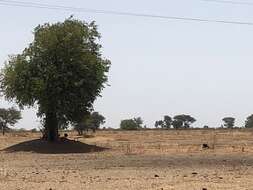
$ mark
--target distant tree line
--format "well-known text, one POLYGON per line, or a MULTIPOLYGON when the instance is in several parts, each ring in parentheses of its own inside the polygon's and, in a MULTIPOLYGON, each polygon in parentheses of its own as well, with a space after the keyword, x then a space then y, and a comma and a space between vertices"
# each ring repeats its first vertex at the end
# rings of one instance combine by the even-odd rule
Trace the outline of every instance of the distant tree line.
MULTIPOLYGON (((162 120, 155 121, 154 126, 157 129, 187 129, 192 128, 192 124, 198 121, 190 115, 181 114, 173 117, 168 116, 170 115, 165 115, 162 120)), ((79 121, 72 124, 73 129, 77 131, 79 135, 82 135, 89 130, 94 132, 100 128, 105 122, 106 118, 98 112, 90 112, 92 113, 87 113, 83 115, 79 121)), ((11 131, 11 127, 15 125, 21 118, 21 112, 15 108, 0 108, 0 130, 4 136, 5 132, 11 131)), ((143 119, 140 117, 134 117, 136 118, 122 120, 120 124, 120 130, 138 130, 145 129, 148 127, 144 123, 143 119)), ((229 129, 236 128, 235 123, 236 119, 233 117, 224 117, 222 120, 222 125, 218 128, 225 128, 229 129)), ((246 118, 244 128, 253 128, 253 114, 246 118)), ((204 125, 203 128, 206 129, 211 128, 207 125, 204 125)), ((71 126, 65 126, 60 129, 67 129, 71 126)), ((35 128, 29 131, 35 132, 37 131, 35 128)))
MULTIPOLYGON (((182 115, 177 115, 173 117, 171 117, 167 115, 164 116, 162 120, 159 120, 155 121, 154 126, 157 129, 187 129, 192 128, 192 124, 196 122, 197 120, 193 117, 191 115, 181 114, 182 115)), ((140 117, 136 117, 138 118, 128 119, 122 120, 120 124, 120 129, 125 130, 138 130, 147 128, 145 124, 143 127, 144 120, 140 117)), ((222 120, 222 125, 218 128, 225 128, 229 129, 236 128, 235 123, 236 119, 232 117, 224 117, 222 120)), ((245 124, 244 126, 239 128, 253 128, 253 114, 246 118, 245 124)), ((203 128, 206 129, 211 128, 207 125, 204 125, 203 128)))

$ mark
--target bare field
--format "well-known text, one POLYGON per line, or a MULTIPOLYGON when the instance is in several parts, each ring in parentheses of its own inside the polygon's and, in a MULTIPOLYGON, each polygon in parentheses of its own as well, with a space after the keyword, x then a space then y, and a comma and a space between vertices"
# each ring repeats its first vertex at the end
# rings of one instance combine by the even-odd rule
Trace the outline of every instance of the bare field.
POLYGON ((40 134, 32 133, 26 133, 8 134, 4 137, 0 136, 0 189, 7 190, 79 190, 83 189, 96 190, 127 190, 133 189, 178 190, 198 190, 209 189, 213 190, 217 189, 226 190, 249 190, 253 189, 253 131, 249 130, 173 130, 163 131, 149 130, 147 131, 100 131, 85 138, 78 137, 75 133, 71 133, 68 140, 56 144, 52 144, 38 140, 40 134), (208 145, 208 148, 203 148, 203 144, 208 145))

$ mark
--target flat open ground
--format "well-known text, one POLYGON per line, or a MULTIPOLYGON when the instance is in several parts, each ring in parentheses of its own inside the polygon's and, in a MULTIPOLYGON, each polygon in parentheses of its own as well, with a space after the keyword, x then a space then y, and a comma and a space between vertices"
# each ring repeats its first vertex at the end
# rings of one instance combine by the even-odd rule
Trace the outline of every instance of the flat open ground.
POLYGON ((160 190, 198 190, 207 189, 213 190, 217 189, 226 190, 249 190, 253 189, 253 131, 247 130, 188 130, 177 131, 173 130, 163 131, 153 131, 131 131, 127 132, 119 131, 101 131, 88 138, 78 138, 73 132, 69 137, 70 140, 53 145, 37 140, 41 134, 31 133, 8 134, 4 137, 0 137, 0 188, 2 190, 50 190, 79 190, 83 189, 96 190, 108 190, 106 189, 119 190, 151 189, 160 190), (208 144, 209 148, 203 149, 201 144, 208 144))

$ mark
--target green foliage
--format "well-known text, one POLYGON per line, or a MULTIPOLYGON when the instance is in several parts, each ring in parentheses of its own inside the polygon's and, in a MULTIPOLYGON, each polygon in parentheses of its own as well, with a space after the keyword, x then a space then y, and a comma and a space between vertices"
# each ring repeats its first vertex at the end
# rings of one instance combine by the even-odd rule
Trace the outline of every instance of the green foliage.
POLYGON ((162 129, 164 126, 164 121, 163 120, 159 120, 155 122, 155 127, 157 128, 161 127, 162 129))
POLYGON ((226 117, 221 120, 224 122, 224 126, 227 128, 233 128, 235 123, 235 118, 231 117, 226 117))
POLYGON ((99 127, 105 123, 105 117, 97 112, 93 112, 90 116, 89 121, 91 126, 89 127, 95 130, 99 129, 99 127))
POLYGON ((74 128, 78 133, 80 135, 82 135, 85 130, 92 129, 95 133, 95 130, 99 129, 100 126, 105 123, 105 117, 97 112, 92 112, 94 113, 84 115, 81 121, 77 122, 73 124, 74 128))
POLYGON ((6 128, 7 130, 10 126, 14 126, 18 121, 19 120, 21 119, 21 115, 20 111, 19 111, 12 107, 13 108, 4 109, 6 108, 0 108, 0 126, 2 130, 3 135, 4 135, 6 128))
POLYGON ((138 117, 133 119, 135 122, 139 127, 139 128, 143 128, 141 127, 143 123, 143 121, 141 117, 138 117))
POLYGON ((176 119, 175 118, 172 122, 173 127, 174 129, 178 129, 183 128, 183 121, 176 119))
POLYGON ((92 110, 92 106, 97 96, 99 96, 107 81, 107 77, 106 73, 109 71, 110 61, 102 58, 101 52, 101 45, 97 43, 100 38, 95 22, 87 23, 70 18, 63 22, 59 22, 55 24, 51 24, 47 23, 36 27, 34 31, 34 41, 20 54, 10 57, 1 73, 0 82, 0 87, 7 100, 13 100, 21 107, 38 105, 38 116, 44 120, 44 126, 50 140, 55 140, 58 135, 58 127, 66 125, 69 123, 79 121, 84 115, 92 110))
POLYGON ((172 122, 172 118, 170 116, 166 115, 164 117, 164 127, 168 129, 171 128, 172 122))
POLYGON ((158 128, 159 127, 168 129, 171 128, 172 122, 172 118, 170 116, 166 115, 165 115, 163 120, 159 120, 155 122, 155 127, 158 128))
POLYGON ((189 115, 185 115, 183 113, 182 115, 178 115, 173 118, 173 120, 172 124, 175 129, 186 128, 184 129, 190 128, 192 123, 196 122, 196 119, 189 115))
POLYGON ((73 124, 74 130, 75 130, 77 131, 79 135, 83 135, 83 133, 86 129, 87 132, 89 127, 88 126, 90 125, 90 121, 89 118, 90 120, 90 116, 89 114, 85 114, 82 119, 77 122, 74 122, 73 124))
POLYGON ((142 128, 143 120, 139 117, 137 118, 122 120, 120 124, 120 129, 125 130, 137 130, 142 128))
POLYGON ((172 119, 170 116, 166 115, 165 115, 163 120, 159 120, 155 122, 155 126, 156 128, 160 127, 164 129, 168 129, 172 127, 171 126, 176 129, 185 128, 190 128, 191 124, 195 122, 197 120, 189 115, 187 115, 181 114, 183 115, 178 115, 176 116, 172 119))
POLYGON ((253 128, 253 114, 248 117, 247 118, 245 122, 245 128, 253 128))

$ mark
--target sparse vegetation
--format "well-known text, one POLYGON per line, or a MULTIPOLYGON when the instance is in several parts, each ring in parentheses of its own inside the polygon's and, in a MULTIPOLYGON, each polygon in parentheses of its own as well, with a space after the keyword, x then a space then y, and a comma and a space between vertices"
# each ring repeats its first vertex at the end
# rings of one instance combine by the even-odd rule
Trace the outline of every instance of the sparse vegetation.
POLYGON ((253 185, 251 172, 253 172, 252 163, 253 146, 252 141, 252 131, 249 129, 220 129, 216 130, 216 139, 214 142, 213 135, 214 130, 207 130, 197 129, 195 130, 184 129, 180 130, 152 130, 130 131, 115 130, 113 131, 104 131, 100 130, 95 134, 76 137, 76 132, 68 132, 68 139, 76 139, 73 141, 67 141, 69 145, 60 142, 56 143, 49 143, 45 141, 33 140, 41 134, 28 131, 23 132, 9 133, 4 137, 0 137, 1 155, 1 162, 9 177, 2 177, 1 189, 23 189, 35 185, 43 189, 50 187, 57 189, 63 184, 65 189, 94 189, 99 190, 106 189, 117 189, 119 184, 123 184, 121 189, 154 189, 154 181, 160 185, 165 189, 169 189, 173 186, 174 189, 185 189, 186 184, 188 187, 196 185, 199 190, 203 185, 212 187, 215 189, 236 189, 240 184, 240 188, 246 189, 253 185), (58 183, 54 181, 62 181, 71 177, 71 181, 58 183), (187 179, 184 185, 177 183, 183 179, 187 179), (130 177, 134 185, 125 181, 130 177), (235 166, 237 172, 230 172, 235 166), (84 178, 91 179, 83 183, 84 178), (90 146, 81 142, 89 142, 90 146), (107 182, 113 180, 113 184, 107 182), (24 177, 29 180, 24 181, 24 177), (14 186, 18 188, 9 188, 14 186), (238 139, 242 139, 241 143, 238 139))

